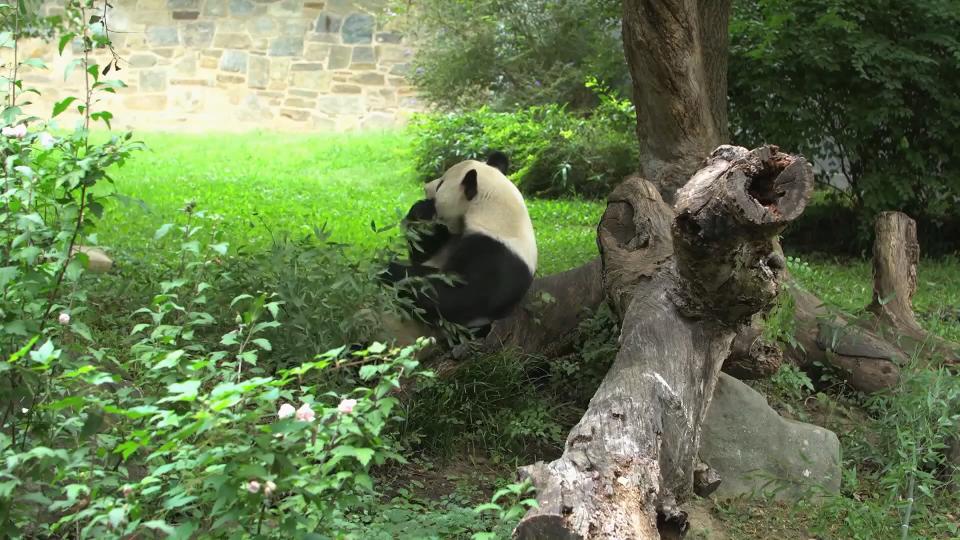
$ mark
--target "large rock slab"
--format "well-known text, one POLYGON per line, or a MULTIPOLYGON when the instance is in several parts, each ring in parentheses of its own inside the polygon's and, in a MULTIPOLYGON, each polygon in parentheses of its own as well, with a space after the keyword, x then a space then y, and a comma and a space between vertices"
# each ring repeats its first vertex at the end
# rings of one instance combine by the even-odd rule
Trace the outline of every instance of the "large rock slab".
POLYGON ((764 396, 731 376, 721 373, 703 428, 700 458, 720 474, 722 482, 714 495, 720 498, 729 498, 744 495, 771 493, 780 501, 808 496, 819 489, 829 493, 838 493, 841 479, 840 446, 836 434, 821 427, 783 418, 769 406, 764 396))

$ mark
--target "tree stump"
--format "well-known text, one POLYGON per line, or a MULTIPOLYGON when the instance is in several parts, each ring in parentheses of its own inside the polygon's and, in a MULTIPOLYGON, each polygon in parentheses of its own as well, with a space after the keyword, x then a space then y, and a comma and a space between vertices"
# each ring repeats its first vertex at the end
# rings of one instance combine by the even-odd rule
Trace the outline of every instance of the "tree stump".
POLYGON ((516 538, 617 538, 656 539, 669 531, 679 534, 686 529, 686 514, 677 506, 693 494, 695 470, 705 471, 697 459, 701 427, 722 364, 738 329, 771 305, 779 290, 782 265, 777 263, 774 239, 788 223, 800 215, 813 189, 813 172, 804 159, 779 152, 775 146, 751 150, 721 145, 677 195, 676 214, 662 202, 655 187, 637 176, 616 189, 599 228, 604 287, 614 312, 622 315, 621 347, 615 361, 580 422, 570 431, 562 457, 550 463, 539 463, 522 468, 521 475, 531 478, 538 491, 539 508, 531 510, 515 529, 516 538))

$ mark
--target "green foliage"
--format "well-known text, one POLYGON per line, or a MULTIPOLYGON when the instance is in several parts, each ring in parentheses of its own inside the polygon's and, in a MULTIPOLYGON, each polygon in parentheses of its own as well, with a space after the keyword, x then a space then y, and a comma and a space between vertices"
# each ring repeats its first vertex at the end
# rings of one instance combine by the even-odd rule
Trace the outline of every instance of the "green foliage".
POLYGON ((953 141, 960 137, 960 103, 956 98, 956 83, 960 78, 960 41, 955 30, 960 24, 960 4, 947 0, 877 1, 831 0, 743 0, 735 3, 731 26, 730 74, 729 85, 731 126, 739 144, 752 145, 770 141, 823 162, 826 175, 840 175, 849 185, 841 189, 860 214, 865 233, 877 211, 898 209, 935 223, 952 213, 960 188, 960 155, 953 141))
MULTIPOLYGON (((475 512, 496 512, 500 523, 511 525, 519 521, 528 510, 538 506, 535 496, 535 490, 530 480, 526 479, 521 482, 512 483, 496 491, 492 497, 491 502, 476 507, 475 512)), ((472 540, 493 540, 502 537, 495 532, 483 532, 472 535, 472 540)))
POLYGON ((484 107, 470 112, 420 115, 412 123, 417 174, 424 179, 438 178, 450 166, 465 159, 484 159, 491 150, 499 150, 507 154, 515 171, 511 176, 525 194, 540 196, 581 196, 595 198, 605 196, 613 186, 635 170, 638 162, 632 105, 592 78, 588 84, 602 97, 602 103, 589 118, 578 116, 556 105, 536 106, 510 113, 498 113, 484 107))
POLYGON ((614 84, 620 90, 629 89, 629 82, 620 35, 620 2, 612 0, 529 0, 520 2, 427 0, 413 3, 394 2, 396 9, 407 14, 402 20, 417 37, 418 47, 410 76, 426 99, 446 110, 458 110, 490 105, 496 110, 507 110, 551 103, 569 105, 575 109, 594 107, 597 98, 581 86, 586 76, 595 75, 614 84))

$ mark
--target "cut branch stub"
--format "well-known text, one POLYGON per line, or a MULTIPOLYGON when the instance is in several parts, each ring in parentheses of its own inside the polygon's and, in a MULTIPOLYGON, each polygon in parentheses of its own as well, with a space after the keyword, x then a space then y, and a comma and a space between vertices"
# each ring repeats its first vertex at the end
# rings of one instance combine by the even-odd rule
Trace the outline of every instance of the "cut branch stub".
POLYGON ((670 206, 665 203, 654 186, 639 177, 629 177, 615 188, 608 197, 608 206, 598 225, 597 241, 603 263, 603 286, 614 314, 622 321, 638 281, 652 278, 661 264, 670 259, 673 252, 671 229, 674 213, 670 206))
MULTIPOLYGON (((605 287, 616 312, 622 316, 621 349, 580 422, 570 431, 562 457, 550 463, 536 463, 519 471, 537 486, 539 507, 530 511, 514 532, 518 538, 549 538, 658 539, 666 533, 681 534, 686 528, 686 514, 677 507, 694 494, 701 428, 721 366, 740 323, 771 302, 779 286, 781 264, 770 264, 777 232, 801 212, 812 189, 812 173, 803 160, 768 149, 749 150, 721 146, 691 180, 667 234, 671 213, 651 184, 635 176, 616 189, 598 231, 605 287), (762 175, 773 175, 764 190, 749 188, 762 175)), ((705 492, 716 487, 716 480, 702 469, 696 488, 705 492)))
POLYGON ((915 337, 924 338, 925 333, 916 320, 912 305, 912 300, 917 286, 917 265, 919 261, 919 246, 915 221, 903 213, 897 212, 883 212, 876 218, 873 252, 874 287, 872 303, 867 308, 885 323, 904 332, 909 332, 915 337))
POLYGON ((813 190, 813 169, 803 158, 782 153, 773 145, 749 151, 741 147, 721 146, 715 150, 704 166, 677 194, 674 236, 678 266, 689 288, 683 291, 688 313, 694 314, 707 307, 701 299, 711 299, 713 316, 728 324, 738 325, 746 323, 753 314, 770 306, 778 291, 778 280, 774 279, 786 266, 781 254, 771 247, 770 239, 781 232, 785 226, 801 214, 813 190))

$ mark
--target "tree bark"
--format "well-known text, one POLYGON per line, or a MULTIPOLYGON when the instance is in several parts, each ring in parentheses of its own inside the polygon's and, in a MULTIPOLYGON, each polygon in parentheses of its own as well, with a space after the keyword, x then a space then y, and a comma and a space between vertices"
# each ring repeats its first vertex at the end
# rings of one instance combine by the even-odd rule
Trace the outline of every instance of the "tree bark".
MULTIPOLYGON (((677 506, 693 494, 695 471, 704 469, 697 459, 701 427, 721 367, 739 327, 772 303, 779 289, 782 264, 776 264, 774 241, 779 231, 802 212, 814 186, 811 167, 801 158, 780 153, 774 146, 751 150, 727 146, 718 148, 700 171, 677 194, 676 214, 662 201, 652 184, 633 177, 615 190, 598 230, 603 266, 603 281, 611 307, 623 317, 620 352, 580 422, 569 434, 563 456, 550 463, 538 463, 521 469, 521 474, 532 479, 538 490, 539 508, 530 511, 514 531, 517 538, 658 538, 669 530, 679 534, 686 529, 686 515, 677 506)), ((717 485, 715 478, 700 484, 717 485)))
POLYGON ((718 146, 728 140, 726 103, 729 0, 673 0, 669 1, 625 0, 623 4, 623 43, 633 82, 633 95, 637 117, 637 132, 640 150, 640 174, 655 185, 666 202, 673 202, 675 193, 699 167, 700 160, 718 146))

